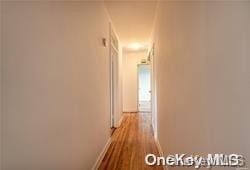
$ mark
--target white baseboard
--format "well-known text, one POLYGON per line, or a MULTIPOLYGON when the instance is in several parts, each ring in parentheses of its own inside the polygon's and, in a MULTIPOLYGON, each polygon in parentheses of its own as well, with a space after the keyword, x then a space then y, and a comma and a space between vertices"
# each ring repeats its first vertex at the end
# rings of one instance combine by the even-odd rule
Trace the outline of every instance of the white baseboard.
MULTIPOLYGON (((155 139, 157 148, 161 157, 164 157, 164 154, 158 139, 156 137, 155 139)), ((168 170, 168 167, 167 166, 163 166, 164 170, 168 170)))
POLYGON ((102 151, 98 157, 98 158, 92 168, 92 170, 97 170, 101 163, 109 147, 111 143, 111 138, 109 138, 109 139, 105 145, 102 151))
MULTIPOLYGON (((97 170, 101 163, 110 145, 112 140, 111 139, 110 137, 109 139, 105 145, 102 151, 98 157, 98 158, 93 167, 92 166, 92 170, 97 170)), ((119 127, 121 124, 123 119, 123 115, 122 115, 116 126, 117 127, 119 127)))
POLYGON ((135 113, 139 111, 137 110, 127 110, 123 111, 123 113, 135 113))

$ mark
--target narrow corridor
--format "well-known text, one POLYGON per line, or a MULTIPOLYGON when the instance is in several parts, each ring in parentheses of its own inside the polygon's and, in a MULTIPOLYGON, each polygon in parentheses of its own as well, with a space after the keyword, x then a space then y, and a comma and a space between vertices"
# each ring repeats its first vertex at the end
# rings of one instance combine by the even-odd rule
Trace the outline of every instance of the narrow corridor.
POLYGON ((250 170, 250 0, 0 0, 0 170, 149 170, 153 169, 186 170, 195 170, 196 166, 203 170, 250 170), (157 164, 162 166, 150 166, 145 163, 157 164))
POLYGON ((100 169, 106 169, 110 170, 117 169, 136 170, 141 169, 139 170, 146 169, 164 169, 161 167, 151 166, 147 166, 144 161, 146 155, 150 153, 157 155, 159 154, 155 140, 153 134, 153 130, 150 122, 151 118, 150 113, 123 113, 123 120, 120 127, 114 132, 110 146, 99 168, 100 169))

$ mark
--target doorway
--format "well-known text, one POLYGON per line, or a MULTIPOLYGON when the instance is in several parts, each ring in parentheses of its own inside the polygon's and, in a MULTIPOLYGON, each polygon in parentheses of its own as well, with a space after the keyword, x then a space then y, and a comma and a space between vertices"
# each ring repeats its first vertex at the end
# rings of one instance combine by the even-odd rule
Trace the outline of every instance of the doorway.
POLYGON ((119 58, 118 60, 119 54, 119 48, 118 39, 114 31, 113 30, 111 23, 110 22, 109 29, 110 27, 109 40, 109 44, 110 62, 110 122, 111 134, 112 134, 117 124, 117 113, 119 112, 118 103, 119 99, 118 94, 118 88, 119 72, 118 74, 119 66, 118 68, 119 62, 119 58))
POLYGON ((117 100, 118 94, 118 75, 118 51, 113 47, 112 46, 110 50, 111 64, 111 119, 111 123, 110 127, 113 128, 115 128, 115 113, 117 113, 117 109, 118 103, 117 104, 118 98, 117 100))
POLYGON ((139 64, 138 67, 138 108, 139 112, 151 112, 151 69, 149 64, 139 64))

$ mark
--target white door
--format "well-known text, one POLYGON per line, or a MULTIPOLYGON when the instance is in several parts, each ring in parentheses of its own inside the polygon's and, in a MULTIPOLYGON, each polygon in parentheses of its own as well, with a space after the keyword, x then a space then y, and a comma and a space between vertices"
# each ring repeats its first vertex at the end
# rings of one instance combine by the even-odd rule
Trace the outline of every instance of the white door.
POLYGON ((151 78, 150 65, 146 64, 140 64, 142 65, 138 65, 138 95, 139 111, 144 112, 150 112, 151 110, 151 78))

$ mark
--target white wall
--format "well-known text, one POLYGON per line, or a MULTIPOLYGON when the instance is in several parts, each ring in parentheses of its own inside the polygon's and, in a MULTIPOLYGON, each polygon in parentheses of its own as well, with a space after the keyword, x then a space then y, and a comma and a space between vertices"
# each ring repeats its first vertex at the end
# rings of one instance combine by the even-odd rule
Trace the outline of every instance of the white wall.
MULTIPOLYGON (((245 155, 248 167, 250 160, 250 150, 249 146, 250 140, 249 126, 250 114, 250 107, 249 103, 250 99, 250 23, 250 2, 160 2, 158 7, 157 20, 154 31, 156 52, 156 71, 158 123, 158 134, 160 143, 165 153, 188 153, 192 154, 223 153, 235 153, 245 155)), ((169 169, 183 169, 175 167, 169 169)), ((231 169, 227 167, 220 169, 231 169)))
POLYGON ((147 53, 146 51, 128 52, 124 51, 123 54, 123 99, 123 111, 126 112, 133 112, 138 111, 137 104, 138 95, 137 88, 138 87, 137 83, 137 79, 138 75, 137 74, 137 66, 143 58, 147 58, 147 53))
POLYGON ((102 47, 102 38, 108 38, 108 17, 102 3, 72 2, 3 2, 3 30, 2 34, 3 72, 3 129, 4 137, 3 144, 4 148, 3 155, 4 170, 37 170, 90 169, 94 163, 109 137, 110 114, 109 109, 109 59, 108 48, 102 47))
POLYGON ((0 0, 0 170, 2 170, 2 40, 1 36, 2 38, 2 32, 1 34, 2 30, 2 3, 0 0))

